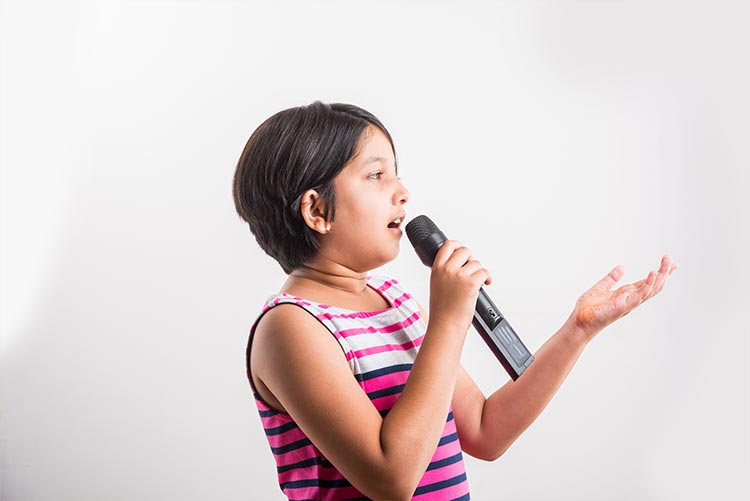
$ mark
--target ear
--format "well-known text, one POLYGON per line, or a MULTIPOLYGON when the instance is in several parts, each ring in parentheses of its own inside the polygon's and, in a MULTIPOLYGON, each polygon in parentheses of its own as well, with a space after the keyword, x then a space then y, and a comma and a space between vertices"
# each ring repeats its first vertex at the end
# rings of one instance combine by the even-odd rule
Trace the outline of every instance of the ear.
POLYGON ((302 196, 300 206, 301 214, 308 227, 321 234, 327 234, 331 229, 331 224, 324 218, 325 210, 325 201, 322 197, 316 190, 310 189, 305 192, 302 196))

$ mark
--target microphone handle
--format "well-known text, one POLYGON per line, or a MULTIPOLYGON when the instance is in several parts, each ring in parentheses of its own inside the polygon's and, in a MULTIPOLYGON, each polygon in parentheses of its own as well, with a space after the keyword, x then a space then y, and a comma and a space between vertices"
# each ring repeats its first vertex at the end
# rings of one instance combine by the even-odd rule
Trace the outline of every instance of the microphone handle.
POLYGON ((480 288, 472 324, 512 379, 516 380, 534 360, 534 358, 496 306, 482 288, 480 288))

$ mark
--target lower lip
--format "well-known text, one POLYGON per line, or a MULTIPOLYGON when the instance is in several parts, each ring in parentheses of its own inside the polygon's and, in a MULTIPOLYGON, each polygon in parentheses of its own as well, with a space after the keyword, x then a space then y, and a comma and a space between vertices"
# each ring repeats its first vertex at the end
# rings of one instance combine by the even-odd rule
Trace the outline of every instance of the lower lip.
POLYGON ((389 228, 389 230, 396 232, 401 236, 403 233, 403 232, 400 228, 396 227, 397 228, 389 228))

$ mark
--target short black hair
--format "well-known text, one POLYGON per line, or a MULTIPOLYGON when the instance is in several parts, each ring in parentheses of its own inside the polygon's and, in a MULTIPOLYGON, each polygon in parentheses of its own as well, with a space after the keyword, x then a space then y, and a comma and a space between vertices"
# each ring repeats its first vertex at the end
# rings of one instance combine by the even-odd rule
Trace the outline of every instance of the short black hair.
POLYGON ((324 202, 324 216, 327 221, 332 221, 335 214, 335 194, 333 188, 334 179, 357 153, 361 138, 371 124, 385 134, 395 152, 391 135, 373 114, 355 105, 339 103, 328 104, 317 101, 311 104, 280 111, 266 120, 252 133, 239 159, 233 179, 233 197, 237 214, 246 222, 261 248, 278 262, 287 274, 304 264, 314 256, 320 246, 316 233, 309 228, 302 217, 300 205, 303 194, 310 189, 317 190, 324 202))

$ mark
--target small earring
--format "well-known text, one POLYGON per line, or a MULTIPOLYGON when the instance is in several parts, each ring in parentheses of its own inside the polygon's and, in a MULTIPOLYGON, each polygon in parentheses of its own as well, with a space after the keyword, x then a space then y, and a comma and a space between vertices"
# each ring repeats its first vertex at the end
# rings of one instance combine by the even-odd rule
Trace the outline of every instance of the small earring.
POLYGON ((326 231, 324 232, 329 233, 331 230, 331 225, 329 224, 326 225, 326 231))

